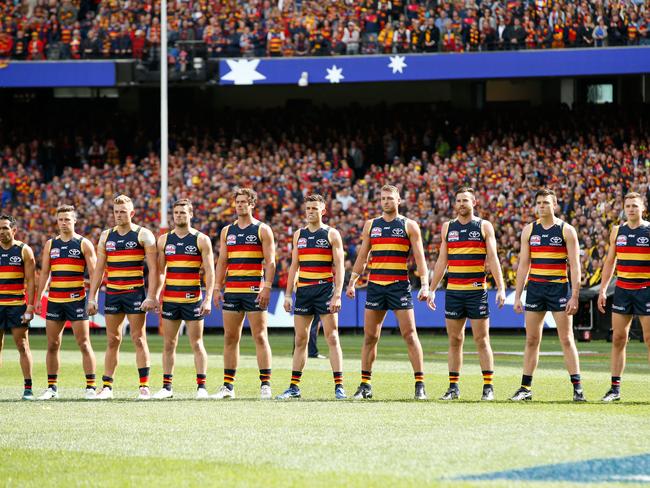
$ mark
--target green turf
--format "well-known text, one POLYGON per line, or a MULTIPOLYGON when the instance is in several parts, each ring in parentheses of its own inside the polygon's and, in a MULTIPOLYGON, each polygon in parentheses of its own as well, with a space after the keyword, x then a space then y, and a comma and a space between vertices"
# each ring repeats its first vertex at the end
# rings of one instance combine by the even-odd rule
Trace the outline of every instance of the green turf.
MULTIPOLYGON (((595 402, 576 406, 569 401, 571 390, 561 357, 543 356, 534 383, 535 403, 511 404, 505 400, 519 385, 522 357, 497 354, 495 384, 498 403, 480 404, 481 378, 476 355, 467 354, 461 378, 463 401, 448 404, 438 401, 412 402, 412 372, 399 336, 383 336, 372 378, 376 399, 369 402, 333 402, 331 374, 327 360, 310 360, 302 378, 303 400, 285 403, 258 401, 257 371, 250 336, 244 337, 236 384, 239 400, 224 402, 191 400, 194 390, 193 361, 185 338, 181 339, 174 382, 177 399, 165 402, 135 403, 137 380, 132 345, 125 343, 115 383, 117 400, 100 404, 81 400, 83 378, 73 338, 65 336, 60 379, 61 401, 20 403, 21 375, 11 340, 7 337, 0 380, 0 485, 5 486, 114 486, 137 485, 190 486, 505 486, 520 486, 520 482, 457 482, 453 477, 547 464, 646 453, 650 451, 650 369, 644 344, 631 341, 623 384, 624 402, 610 406, 595 402)), ((590 400, 597 400, 608 387, 609 343, 594 342, 579 345, 579 350, 595 354, 582 356, 585 392, 590 400)), ((426 352, 427 389, 430 398, 437 398, 446 388, 446 337, 426 335, 421 338, 426 352)), ((275 394, 286 388, 290 373, 291 336, 271 336, 274 358, 273 381, 275 394)), ((358 381, 360 336, 343 335, 347 391, 352 394, 358 381)), ((221 382, 222 336, 208 336, 205 343, 210 355, 208 386, 213 392, 221 382)), ((44 336, 33 336, 35 393, 45 387, 44 336)), ((160 337, 151 337, 153 387, 159 388, 161 380, 160 337)), ((522 351, 524 336, 492 338, 495 351, 522 351)), ((545 337, 542 351, 560 351, 557 339, 545 337)), ((100 336, 92 336, 96 351, 104 351, 105 339, 100 336)), ((539 483, 534 486, 559 486, 567 483, 539 483)), ((466 351, 474 350, 469 337, 466 351)), ((101 366, 104 354, 97 354, 101 366)))

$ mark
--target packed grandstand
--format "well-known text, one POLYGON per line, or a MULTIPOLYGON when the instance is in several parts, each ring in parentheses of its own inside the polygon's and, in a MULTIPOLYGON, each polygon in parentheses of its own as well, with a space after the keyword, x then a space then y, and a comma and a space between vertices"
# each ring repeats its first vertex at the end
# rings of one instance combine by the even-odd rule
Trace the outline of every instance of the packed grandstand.
MULTIPOLYGON (((616 46, 649 44, 650 9, 646 0, 603 1, 497 0, 470 0, 444 1, 422 0, 363 1, 335 0, 320 1, 282 0, 219 1, 211 0, 168 1, 170 55, 173 62, 190 53, 208 57, 267 56, 299 56, 423 52, 448 52, 616 46)), ((159 56, 161 33, 159 3, 152 0, 1 0, 0 5, 0 57, 24 60, 127 58, 154 60, 159 56)))

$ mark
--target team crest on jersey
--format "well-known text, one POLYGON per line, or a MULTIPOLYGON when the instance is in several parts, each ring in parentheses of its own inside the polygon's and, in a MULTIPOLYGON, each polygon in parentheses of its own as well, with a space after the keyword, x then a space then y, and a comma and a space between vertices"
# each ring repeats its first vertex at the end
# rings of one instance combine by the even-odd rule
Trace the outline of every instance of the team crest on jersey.
POLYGON ((60 249, 56 248, 52 248, 50 252, 50 258, 53 259, 58 259, 60 256, 60 249))
POLYGON ((381 237, 382 233, 382 231, 381 227, 373 227, 371 230, 371 237, 381 237))
POLYGON ((299 238, 297 242, 297 246, 299 249, 306 248, 307 246, 307 239, 305 238, 299 238))
POLYGON ((185 252, 190 255, 196 255, 197 253, 197 247, 195 246, 191 246, 191 245, 189 246, 185 246, 185 252))
POLYGON ((405 233, 404 229, 400 228, 394 228, 392 231, 392 235, 396 237, 404 237, 405 233))
POLYGON ((326 248, 329 246, 329 242, 325 239, 318 239, 316 242, 316 247, 321 248, 326 248))
POLYGON ((541 245, 541 237, 538 235, 532 235, 529 241, 531 246, 537 246, 541 245))
POLYGON ((470 240, 479 240, 481 236, 481 233, 477 231, 470 231, 468 235, 470 240))
POLYGON ((105 245, 106 251, 110 252, 116 250, 116 243, 113 241, 107 241, 105 245))
POLYGON ((561 245, 562 243, 562 238, 557 236, 553 236, 555 237, 551 237, 550 240, 551 245, 561 245))
POLYGON ((176 246, 173 244, 167 244, 165 248, 165 255, 175 255, 176 251, 176 246))
POLYGON ((128 241, 125 245, 125 246, 127 249, 131 249, 136 248, 138 244, 134 241, 128 241))
POLYGON ((457 231, 450 231, 448 234, 448 241, 458 241, 459 239, 459 232, 457 231))
POLYGON ((81 255, 81 251, 78 249, 70 249, 68 252, 68 256, 70 257, 77 258, 81 255))
POLYGON ((227 239, 226 244, 229 245, 235 245, 236 243, 236 235, 232 234, 231 234, 227 236, 227 239))
POLYGON ((648 237, 642 236, 640 237, 638 237, 636 241, 637 243, 637 245, 644 246, 648 246, 648 244, 650 240, 648 237))
POLYGON ((256 243, 257 241, 257 236, 252 234, 246 236, 246 242, 249 243, 256 243))
POLYGON ((621 235, 617 237, 616 244, 618 246, 626 246, 627 244, 627 236, 623 235, 621 235))

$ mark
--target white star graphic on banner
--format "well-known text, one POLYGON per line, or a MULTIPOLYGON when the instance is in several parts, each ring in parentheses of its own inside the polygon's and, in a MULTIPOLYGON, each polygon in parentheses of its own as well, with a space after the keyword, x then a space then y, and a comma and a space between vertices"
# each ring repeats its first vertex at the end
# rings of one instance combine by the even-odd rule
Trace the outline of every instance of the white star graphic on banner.
POLYGON ((403 73, 403 69, 407 67, 407 65, 405 62, 405 56, 396 55, 389 58, 391 62, 387 66, 391 69, 393 74, 399 73, 403 73))
POLYGON ((325 78, 331 82, 329 83, 340 83, 340 81, 345 78, 344 77, 342 73, 342 68, 337 68, 336 65, 333 65, 332 68, 326 68, 328 74, 325 78))
POLYGON ((256 81, 263 80, 267 78, 256 70, 260 62, 260 59, 242 59, 236 60, 230 59, 226 59, 226 62, 231 71, 221 77, 221 80, 229 81, 233 81, 234 85, 251 85, 256 81))

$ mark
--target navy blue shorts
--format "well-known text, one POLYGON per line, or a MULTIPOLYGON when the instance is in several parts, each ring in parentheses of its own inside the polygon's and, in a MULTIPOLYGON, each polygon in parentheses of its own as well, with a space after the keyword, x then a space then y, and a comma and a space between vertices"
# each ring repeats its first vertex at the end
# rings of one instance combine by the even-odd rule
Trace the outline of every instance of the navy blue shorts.
POLYGON ((260 312, 266 310, 259 307, 259 305, 257 301, 258 293, 224 293, 224 301, 222 306, 224 311, 245 312, 260 312))
POLYGON ((646 316, 650 315, 650 288, 644 288, 636 290, 630 290, 621 288, 616 285, 615 289, 612 308, 612 312, 624 315, 629 315, 646 316))
POLYGON ((554 312, 561 311, 565 311, 567 303, 570 297, 570 288, 568 283, 546 283, 528 282, 525 303, 525 310, 533 312, 544 312, 549 311, 554 312))
POLYGON ((299 287, 296 292, 296 299, 294 307, 294 315, 323 315, 332 313, 329 310, 330 301, 333 295, 334 287, 333 283, 323 283, 321 284, 299 287))
POLYGON ((22 323, 22 318, 26 311, 26 305, 0 305, 0 330, 4 330, 7 331, 14 328, 27 327, 30 325, 22 323))
POLYGON ((47 305, 46 319, 60 322, 69 320, 72 321, 83 321, 89 319, 86 306, 86 297, 72 302, 59 303, 48 300, 47 305))
POLYGON ((410 281, 399 281, 388 285, 380 285, 372 282, 368 283, 365 308, 369 310, 400 310, 413 309, 413 301, 411 293, 410 281))
POLYGON ((144 314, 145 312, 140 309, 141 306, 146 297, 144 289, 138 289, 130 292, 114 294, 106 294, 104 313, 108 315, 113 314, 144 314))
POLYGON ((462 291, 458 290, 447 290, 445 294, 445 317, 448 319, 484 319, 489 317, 488 295, 487 290, 479 290, 462 291))
POLYGON ((200 313, 201 301, 189 303, 163 302, 162 307, 162 318, 175 321, 177 320, 194 321, 204 320, 200 313))

